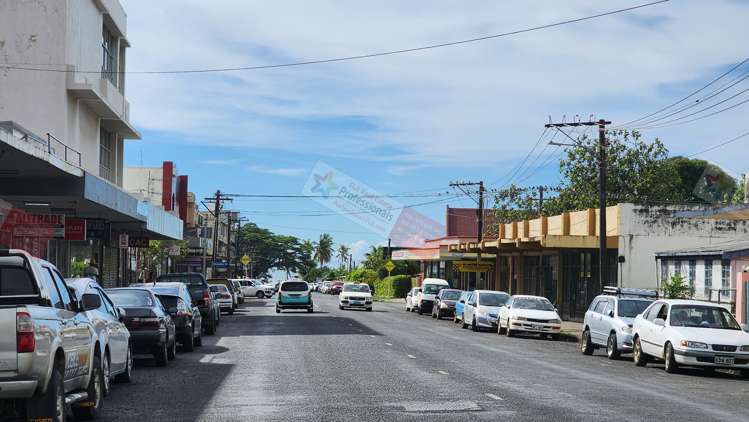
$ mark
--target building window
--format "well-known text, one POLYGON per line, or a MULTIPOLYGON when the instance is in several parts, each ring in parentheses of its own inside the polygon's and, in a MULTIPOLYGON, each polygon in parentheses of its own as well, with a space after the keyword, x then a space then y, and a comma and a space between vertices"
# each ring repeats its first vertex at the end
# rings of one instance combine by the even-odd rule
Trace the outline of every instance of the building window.
POLYGON ((704 293, 705 297, 709 299, 711 296, 712 283, 713 269, 713 264, 712 260, 706 260, 704 266, 704 293))
POLYGON ((101 127, 100 134, 100 169, 99 176, 107 180, 112 181, 113 171, 113 161, 112 154, 114 147, 114 134, 101 127))
POLYGON ((692 288, 693 290, 694 286, 696 278, 696 260, 692 259, 688 261, 688 283, 692 288))
POLYGON ((109 79, 116 87, 117 83, 115 64, 115 46, 116 40, 113 34, 105 27, 103 27, 103 37, 102 48, 103 52, 102 71, 102 76, 107 79, 109 79))
POLYGON ((665 282, 668 281, 669 277, 668 264, 668 260, 663 259, 662 258, 660 262, 661 266, 661 282, 665 282))
POLYGON ((721 289, 729 289, 730 287, 730 261, 728 260, 723 260, 721 269, 722 269, 721 285, 721 289))
POLYGON ((681 274, 681 261, 677 260, 675 261, 674 262, 674 275, 676 276, 680 276, 681 274))

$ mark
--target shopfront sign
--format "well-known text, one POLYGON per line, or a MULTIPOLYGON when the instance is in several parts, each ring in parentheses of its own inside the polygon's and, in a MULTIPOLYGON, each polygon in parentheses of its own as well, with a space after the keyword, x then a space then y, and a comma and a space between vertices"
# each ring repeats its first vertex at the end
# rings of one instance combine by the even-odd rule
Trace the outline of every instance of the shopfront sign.
POLYGON ((127 233, 120 233, 118 240, 119 238, 118 244, 119 248, 124 249, 129 247, 129 237, 127 233))
POLYGON ((493 265, 489 263, 480 263, 473 261, 459 261, 454 263, 459 272, 486 272, 490 271, 493 267, 493 265))
POLYGON ((150 239, 145 237, 137 237, 131 236, 128 240, 128 246, 132 248, 148 248, 150 239))
POLYGON ((230 266, 228 260, 224 259, 213 260, 212 267, 215 269, 226 269, 230 266))
POLYGON ((87 239, 95 239, 106 240, 109 238, 108 233, 106 220, 102 219, 86 219, 86 227, 87 239))
POLYGON ((71 241, 83 241, 87 239, 87 225, 85 219, 77 218, 66 218, 65 223, 65 232, 64 239, 71 241))
POLYGON ((20 210, 15 209, 11 211, 3 223, 3 227, 11 230, 14 237, 49 238, 59 238, 61 239, 65 237, 65 214, 33 214, 20 210))

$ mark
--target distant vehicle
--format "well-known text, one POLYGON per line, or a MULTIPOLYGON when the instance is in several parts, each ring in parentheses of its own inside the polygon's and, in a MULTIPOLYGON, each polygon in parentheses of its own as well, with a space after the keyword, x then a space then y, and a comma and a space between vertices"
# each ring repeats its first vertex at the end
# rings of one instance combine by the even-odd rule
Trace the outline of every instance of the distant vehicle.
POLYGON ((559 334, 561 330, 561 319, 552 303, 546 297, 523 295, 514 295, 505 305, 499 308, 498 327, 498 334, 505 333, 509 337, 518 332, 534 333, 542 335, 547 335, 554 340, 558 339, 559 334))
POLYGON ((93 328, 96 340, 99 346, 99 354, 102 358, 102 368, 103 380, 102 389, 105 396, 109 394, 112 380, 115 379, 121 382, 130 382, 133 365, 133 358, 129 331, 123 322, 124 315, 120 316, 121 309, 119 310, 96 281, 89 278, 75 278, 64 280, 74 291, 78 302, 82 304, 86 314, 93 328))
POLYGON ((416 302, 418 298, 418 294, 422 291, 420 287, 414 287, 407 293, 406 300, 406 312, 413 312, 416 308, 416 302))
POLYGON ((452 317, 455 311, 455 305, 462 293, 462 291, 457 289, 442 289, 436 296, 431 313, 433 318, 440 319, 447 316, 452 317))
POLYGON ((365 284, 345 283, 339 296, 339 309, 354 308, 363 308, 367 311, 372 311, 372 302, 373 304, 372 295, 369 286, 365 284))
POLYGON ((466 302, 471 295, 472 292, 468 291, 463 291, 455 305, 455 309, 453 319, 453 323, 457 323, 462 321, 466 302))
POLYGON ((603 295, 599 295, 594 299, 585 315, 583 325, 583 331, 580 344, 582 353, 588 355, 592 354, 596 348, 605 347, 609 359, 616 359, 623 353, 628 353, 632 351, 632 327, 635 317, 644 311, 658 296, 657 291, 638 289, 632 289, 613 287, 605 287, 603 295))
POLYGON ((271 297, 273 294, 273 286, 264 283, 260 280, 244 279, 239 281, 242 285, 242 292, 243 296, 248 297, 255 297, 261 299, 267 297, 271 297))
POLYGON ((176 331, 175 324, 166 310, 153 292, 144 288, 129 287, 125 288, 106 289, 106 292, 116 305, 125 310, 125 323, 131 335, 131 342, 134 354, 152 354, 157 366, 166 366, 168 360, 176 359, 176 331))
POLYGON ((341 293, 344 283, 345 282, 339 281, 333 281, 330 286, 327 293, 332 295, 336 295, 341 293))
POLYGON ((421 290, 417 297, 416 306, 417 310, 420 315, 427 311, 431 311, 435 297, 439 291, 445 288, 450 288, 449 284, 446 280, 434 278, 427 278, 422 281, 421 290))
POLYGON ((130 287, 143 287, 152 291, 161 302, 175 323, 176 337, 185 352, 192 352, 195 346, 202 346, 202 318, 199 308, 194 303, 187 287, 184 283, 174 282, 175 283, 164 282, 156 285, 150 284, 144 284, 140 285, 134 284, 130 287))
POLYGON ((220 309, 222 312, 226 312, 231 315, 234 313, 234 305, 232 292, 229 289, 225 284, 211 283, 209 286, 211 290, 218 293, 218 297, 220 309))
POLYGON ((25 251, 16 249, 0 249, 0 369, 0 398, 29 420, 42 420, 57 421, 65 419, 66 405, 71 404, 76 417, 90 419, 98 417, 103 401, 103 376, 101 355, 94 336, 94 331, 86 315, 93 302, 79 303, 65 283, 56 267, 49 262, 33 257, 25 251))
POLYGON ((712 371, 716 368, 739 369, 743 377, 749 378, 749 334, 743 331, 731 313, 725 308, 709 302, 670 299, 656 301, 634 319, 633 330, 633 352, 635 365, 643 366, 655 359, 664 360, 666 373, 678 372, 680 366, 702 367, 707 371, 712 371))
POLYGON ((202 274, 198 273, 171 273, 162 275, 157 279, 157 284, 161 282, 181 282, 187 285, 193 300, 197 305, 200 310, 202 318, 202 327, 207 335, 214 335, 219 322, 220 312, 218 301, 211 295, 210 290, 206 281, 202 274))
POLYGON ((239 280, 237 279, 229 279, 232 284, 233 291, 236 293, 237 301, 238 304, 243 304, 245 300, 243 295, 242 292, 242 286, 239 280))
POLYGON ((463 310, 462 323, 463 329, 470 325, 473 331, 479 331, 484 328, 495 330, 497 329, 497 322, 500 308, 506 304, 510 299, 510 295, 504 292, 488 290, 474 290, 466 301, 463 310))
MULTIPOLYGON (((238 307, 239 300, 238 299, 241 293, 235 290, 233 282, 231 280, 223 278, 212 278, 207 280, 209 285, 214 285, 221 284, 227 287, 227 291, 231 298, 232 308, 231 314, 233 314, 234 309, 238 307)), ((225 311, 225 307, 220 299, 220 306, 222 311, 225 311)))
POLYGON ((311 293, 308 284, 301 280, 287 280, 279 283, 279 290, 276 305, 276 313, 280 313, 282 310, 291 309, 306 309, 309 313, 313 313, 313 303, 311 293))
POLYGON ((330 287, 332 283, 331 281, 323 281, 319 290, 322 293, 327 294, 330 287))

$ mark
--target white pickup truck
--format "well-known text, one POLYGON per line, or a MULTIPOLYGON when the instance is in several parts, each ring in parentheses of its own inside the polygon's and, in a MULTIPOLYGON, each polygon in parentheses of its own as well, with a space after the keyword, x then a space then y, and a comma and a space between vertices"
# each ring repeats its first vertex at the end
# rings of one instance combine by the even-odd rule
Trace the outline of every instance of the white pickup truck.
POLYGON ((69 406, 78 419, 93 419, 98 416, 103 400, 101 361, 98 347, 95 343, 92 327, 83 311, 56 268, 48 262, 33 257, 24 251, 12 249, 0 249, 0 392, 1 410, 14 412, 15 416, 32 420, 65 421, 69 406))

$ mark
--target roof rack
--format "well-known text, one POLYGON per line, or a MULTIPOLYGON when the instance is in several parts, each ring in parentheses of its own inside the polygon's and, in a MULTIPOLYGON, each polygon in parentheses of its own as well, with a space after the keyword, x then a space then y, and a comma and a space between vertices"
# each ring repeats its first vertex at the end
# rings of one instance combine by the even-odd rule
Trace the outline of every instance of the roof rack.
POLYGON ((623 288, 612 286, 605 286, 603 289, 603 293, 606 294, 618 296, 627 296, 649 298, 658 299, 659 295, 657 290, 648 289, 632 288, 623 288))

